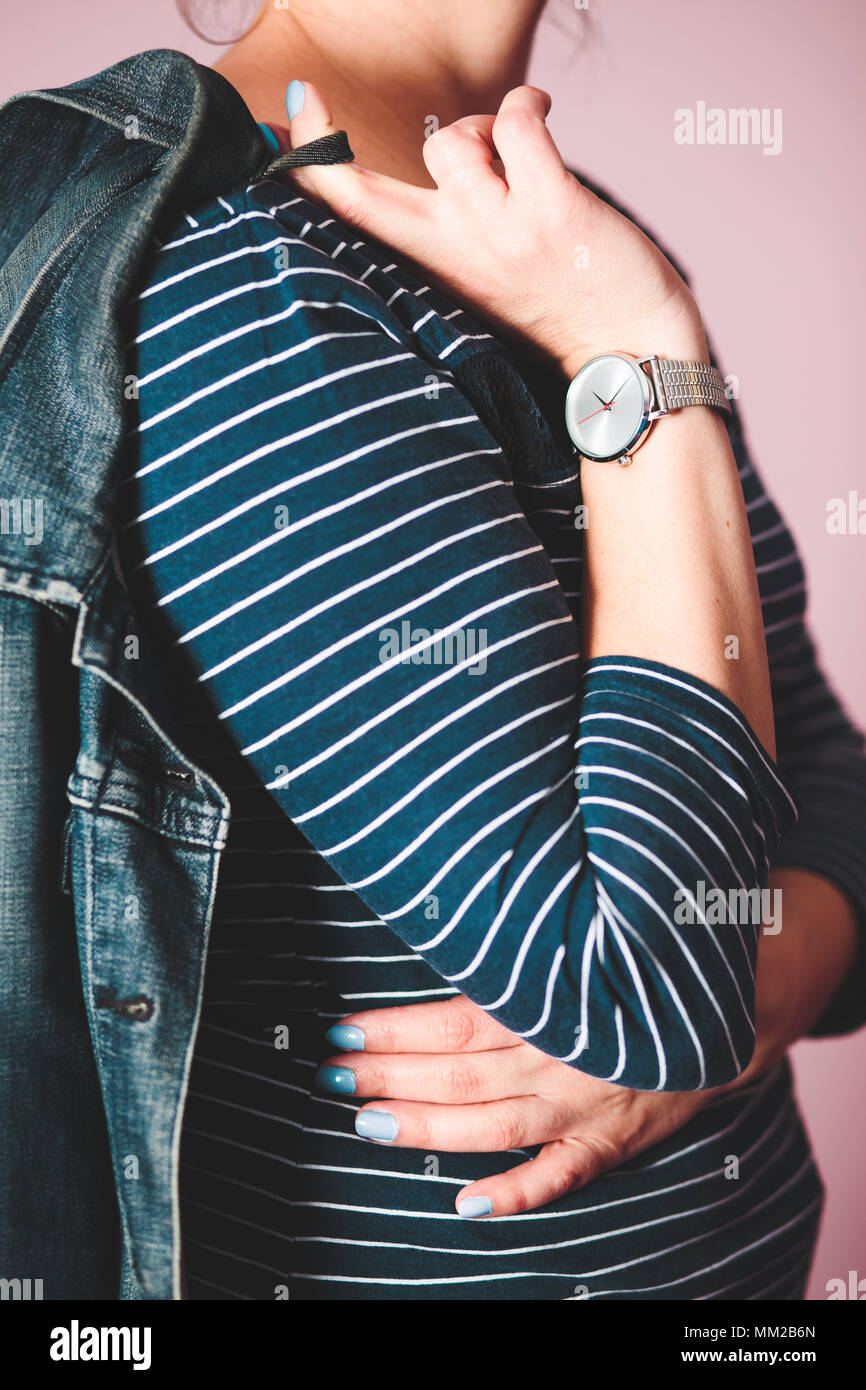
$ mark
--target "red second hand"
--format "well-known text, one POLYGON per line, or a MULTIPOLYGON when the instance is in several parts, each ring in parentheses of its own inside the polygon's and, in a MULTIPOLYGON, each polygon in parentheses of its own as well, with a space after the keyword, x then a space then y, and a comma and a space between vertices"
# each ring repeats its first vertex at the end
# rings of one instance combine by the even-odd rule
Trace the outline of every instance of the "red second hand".
POLYGON ((600 410, 596 410, 586 417, 576 423, 579 425, 583 423, 587 420, 594 417, 594 415, 609 409, 611 403, 602 406, 600 410))

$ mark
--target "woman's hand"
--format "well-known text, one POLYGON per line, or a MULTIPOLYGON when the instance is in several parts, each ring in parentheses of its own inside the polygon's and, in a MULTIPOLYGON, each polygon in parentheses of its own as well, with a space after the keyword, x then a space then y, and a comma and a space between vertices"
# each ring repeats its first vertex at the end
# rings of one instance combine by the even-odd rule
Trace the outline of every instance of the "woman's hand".
MULTIPOLYGON (((469 116, 437 131, 424 142, 424 159, 437 188, 418 188, 353 164, 307 167, 288 176, 309 196, 325 203, 341 219, 395 248, 453 296, 510 337, 555 361, 569 377, 596 352, 624 349, 638 356, 655 351, 671 357, 707 356, 700 316, 689 289, 662 253, 634 224, 583 187, 566 168, 545 124, 551 98, 538 88, 522 86, 506 94, 496 115, 469 116)), ((291 123, 290 142, 294 148, 333 130, 330 113, 320 93, 306 82, 303 108, 291 123)))
POLYGON ((362 1136, 425 1152, 502 1152, 532 1145, 544 1145, 536 1158, 464 1188, 455 1196, 457 1211, 466 1216, 508 1215, 540 1207, 587 1183, 678 1129, 707 1102, 710 1092, 664 1094, 631 1090, 592 1078, 520 1041, 463 995, 448 1001, 375 1010, 350 1016, 328 1036, 335 1044, 361 1041, 344 1029, 363 1030, 363 1050, 329 1057, 316 1076, 321 1088, 378 1099, 359 1110, 355 1126, 362 1136))
POLYGON ((335 1071, 342 1074, 341 1092, 346 1093, 347 1072, 354 1073, 354 1095, 378 1098, 360 1110, 359 1133, 396 1131, 391 1143, 424 1151, 492 1152, 543 1144, 537 1158, 463 1188, 456 1196, 457 1210, 474 1198, 461 1214, 504 1216, 536 1208, 581 1187, 673 1133, 721 1093, 742 1086, 778 1061, 821 1015, 850 968, 858 936, 854 916, 845 896, 826 880, 800 869, 781 869, 770 875, 769 888, 782 890, 783 928, 779 935, 761 937, 758 962, 755 1053, 749 1067, 729 1086, 698 1092, 661 1093, 630 1090, 589 1077, 520 1041, 462 995, 441 1003, 395 1007, 350 1015, 335 1030, 334 1044, 364 1049, 330 1057, 318 1073, 320 1084, 331 1090, 335 1071))

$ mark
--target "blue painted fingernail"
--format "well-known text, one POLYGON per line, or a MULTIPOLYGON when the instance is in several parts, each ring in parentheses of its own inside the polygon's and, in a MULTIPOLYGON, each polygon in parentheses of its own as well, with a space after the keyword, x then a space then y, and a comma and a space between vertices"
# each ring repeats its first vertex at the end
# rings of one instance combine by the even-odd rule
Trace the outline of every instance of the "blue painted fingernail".
POLYGON ((466 1218, 477 1218, 491 1215, 493 1211, 492 1200, 485 1196, 464 1197, 458 1204, 457 1211, 459 1216, 466 1218))
POLYGON ((279 154, 279 142, 276 136, 269 126, 261 122, 257 125, 267 146, 279 154))
POLYGON ((362 1029, 355 1026, 338 1024, 331 1027, 326 1034, 326 1040, 337 1049, 351 1051, 362 1051, 365 1047, 365 1035, 362 1029))
POLYGON ((303 108, 305 94, 303 82, 293 79, 287 86, 285 99, 287 115, 290 122, 303 108))
POLYGON ((356 1089, 356 1080, 355 1073, 347 1068, 328 1066, 320 1066, 316 1073, 315 1081, 318 1086, 327 1091, 343 1094, 353 1094, 356 1089))
POLYGON ((392 1113, 376 1110, 363 1110, 356 1115, 355 1124, 356 1132, 359 1136, 379 1141, 390 1142, 397 1137, 399 1126, 396 1118, 392 1113))

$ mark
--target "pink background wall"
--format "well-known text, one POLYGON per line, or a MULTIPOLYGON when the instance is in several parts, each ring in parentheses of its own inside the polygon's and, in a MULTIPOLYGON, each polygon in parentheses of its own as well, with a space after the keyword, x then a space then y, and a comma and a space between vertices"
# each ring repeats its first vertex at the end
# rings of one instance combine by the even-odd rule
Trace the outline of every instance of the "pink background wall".
MULTIPOLYGON (((859 0, 725 0, 589 0, 589 11, 578 13, 570 0, 549 0, 529 77, 554 95, 550 125, 567 161, 612 190, 663 238, 690 273, 725 372, 735 374, 754 457, 800 542, 810 580, 812 624, 828 671, 853 714, 866 723, 866 678, 862 609, 866 595, 866 536, 827 534, 827 502, 858 488, 866 498, 861 425, 864 390, 860 328, 866 320, 866 291, 862 263, 864 209, 860 76, 866 68, 866 6, 859 0), (750 145, 678 145, 673 138, 675 110, 706 106, 782 109, 782 148, 776 157, 750 145), (804 367, 813 378, 805 390, 798 379, 804 367)), ((30 87, 64 84, 147 47, 178 47, 207 62, 218 52, 190 35, 169 0, 85 0, 2 0, 5 52, 0 61, 0 97, 30 87)), ((853 1039, 800 1045, 795 1052, 800 1093, 830 1195, 809 1297, 824 1298, 826 1281, 854 1269, 866 1277, 866 1109, 863 1098, 866 1032, 853 1039)))

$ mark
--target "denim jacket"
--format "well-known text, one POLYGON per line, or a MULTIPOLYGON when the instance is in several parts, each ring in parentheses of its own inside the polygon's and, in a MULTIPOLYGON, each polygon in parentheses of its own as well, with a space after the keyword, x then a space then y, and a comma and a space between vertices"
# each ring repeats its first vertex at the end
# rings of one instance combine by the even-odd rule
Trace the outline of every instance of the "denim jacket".
POLYGON ((153 50, 63 89, 18 94, 0 110, 3 216, 0 220, 0 706, 0 931, 3 1051, 0 1060, 0 1278, 41 1279, 44 1298, 177 1298, 180 1286, 176 1174, 183 1094, 197 1024, 212 898, 229 816, 227 798, 162 733, 159 675, 138 659, 135 626, 112 550, 114 466, 125 430, 119 315, 159 217, 257 175, 273 158, 245 104, 224 79, 179 53, 153 50))
MULTIPOLYGON (((63 89, 20 94, 0 108, 0 627, 0 1037, 0 1279, 41 1280, 44 1298, 173 1299, 181 1297, 178 1167, 181 1120, 201 1001, 210 918, 230 808, 224 792, 171 741, 171 683, 139 654, 139 636, 113 548, 114 491, 125 431, 124 352, 119 320, 159 221, 263 172, 272 158, 244 102, 221 77, 179 53, 153 50, 63 89)), ((866 902, 866 770, 861 737, 842 721, 842 732, 804 747, 799 781, 804 811, 781 859, 833 877, 862 911, 866 902)), ((816 1032, 845 1031, 866 1017, 866 950, 856 968, 816 1032)))

